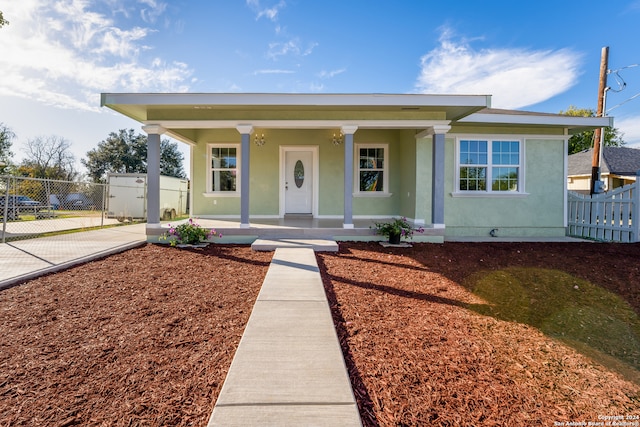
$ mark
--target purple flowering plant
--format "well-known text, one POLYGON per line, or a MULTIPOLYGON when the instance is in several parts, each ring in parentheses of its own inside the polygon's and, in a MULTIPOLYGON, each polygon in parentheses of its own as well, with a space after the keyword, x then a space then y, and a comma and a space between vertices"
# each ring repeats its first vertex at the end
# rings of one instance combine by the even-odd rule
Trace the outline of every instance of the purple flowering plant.
POLYGON ((217 233, 215 229, 211 229, 209 230, 200 226, 192 217, 187 222, 174 226, 169 225, 169 231, 161 236, 159 240, 170 240, 170 245, 175 246, 179 244, 189 244, 193 245, 198 244, 216 236, 222 237, 222 233, 217 233))
POLYGON ((411 239, 414 233, 414 232, 423 233, 425 229, 421 226, 417 228, 413 228, 411 224, 410 224, 405 216, 400 218, 395 218, 390 222, 385 222, 381 223, 375 222, 376 235, 377 234, 388 237, 392 234, 399 234, 403 238, 411 239))

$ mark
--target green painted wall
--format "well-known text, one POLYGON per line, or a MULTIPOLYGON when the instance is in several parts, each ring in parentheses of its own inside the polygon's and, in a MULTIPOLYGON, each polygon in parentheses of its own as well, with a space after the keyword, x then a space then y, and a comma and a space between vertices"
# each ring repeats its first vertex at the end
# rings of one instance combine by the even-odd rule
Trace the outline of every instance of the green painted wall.
MULTIPOLYGON (((445 208, 446 236, 488 236, 491 229, 498 228, 497 236, 563 236, 565 232, 564 223, 564 140, 526 139, 525 144, 524 183, 527 196, 519 197, 452 197, 455 186, 455 171, 450 167, 446 178, 445 208)), ((455 138, 446 138, 446 157, 448 166, 455 164, 455 138)))
MULTIPOLYGON (((452 134, 446 138, 445 214, 446 236, 487 236, 491 229, 499 228, 498 236, 564 236, 564 139, 527 139, 524 146, 524 171, 526 197, 453 197, 455 174, 455 139, 452 134)), ((331 141, 334 130, 258 130, 254 133, 265 135, 266 145, 258 147, 251 141, 250 212, 252 216, 277 216, 279 212, 279 199, 280 145, 317 146, 319 158, 319 216, 341 217, 343 210, 343 183, 344 145, 334 146, 331 141)), ((370 130, 360 129, 354 135, 354 144, 379 143, 389 144, 389 186, 392 197, 353 197, 353 214, 357 217, 405 216, 414 219, 424 219, 427 225, 431 222, 432 137, 416 140, 414 130, 370 130)), ((235 129, 198 131, 193 156, 192 184, 193 188, 193 215, 204 217, 238 217, 240 212, 240 197, 205 197, 207 150, 207 143, 240 143, 240 135, 235 129)), ((493 128, 464 128, 464 130, 476 136, 490 130, 490 135, 503 134, 514 135, 516 130, 528 133, 532 129, 493 128)))
MULTIPOLYGON (((279 212, 279 198, 280 146, 317 146, 319 158, 319 200, 318 215, 323 216, 339 216, 343 215, 344 145, 334 145, 331 140, 335 130, 264 130, 256 129, 253 134, 265 134, 266 144, 260 147, 251 142, 250 153, 250 214, 258 216, 277 216, 279 212)), ((389 189, 392 197, 355 197, 353 203, 353 216, 393 216, 402 215, 412 218, 415 212, 415 144, 414 131, 381 130, 358 130, 354 136, 354 144, 365 143, 384 143, 389 145, 389 189)), ((207 143, 240 143, 240 134, 234 129, 200 131, 197 136, 198 143, 193 152, 193 216, 238 216, 240 209, 240 197, 207 197, 202 194, 206 192, 207 143)))

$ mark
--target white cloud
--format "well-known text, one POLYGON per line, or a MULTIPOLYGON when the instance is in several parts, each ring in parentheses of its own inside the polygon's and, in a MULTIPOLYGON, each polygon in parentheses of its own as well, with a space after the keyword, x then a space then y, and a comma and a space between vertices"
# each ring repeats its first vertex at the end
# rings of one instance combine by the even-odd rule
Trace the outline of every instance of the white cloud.
POLYGON ((315 48, 316 47, 320 44, 316 42, 313 42, 309 44, 309 45, 305 50, 303 53, 303 56, 307 56, 311 54, 315 48))
MULTIPOLYGON (((0 67, 3 71, 0 81, 0 95, 10 95, 34 100, 58 107, 97 111, 99 107, 99 91, 188 91, 188 81, 192 72, 186 64, 167 61, 161 58, 156 58, 148 63, 140 59, 141 53, 151 49, 143 43, 146 36, 155 29, 133 25, 126 28, 121 26, 111 18, 89 9, 89 0, 61 0, 51 5, 48 0, 22 0, 3 5, 3 12, 12 18, 11 25, 3 28, 0 40, 0 67)), ((165 7, 155 0, 140 0, 148 7, 158 12, 165 7)), ((116 3, 112 1, 113 10, 119 10, 116 3)))
POLYGON ((626 116, 619 119, 616 118, 614 121, 614 127, 618 128, 623 134, 622 138, 628 146, 629 145, 640 146, 640 114, 635 116, 626 116))
POLYGON ((289 54, 300 54, 301 50, 297 39, 292 39, 288 41, 283 43, 277 42, 270 43, 267 54, 267 58, 276 60, 278 57, 285 56, 289 54))
POLYGON ((293 74, 296 72, 291 70, 275 69, 264 69, 262 70, 258 70, 253 73, 254 75, 267 74, 293 74))
POLYGON ((266 55, 268 59, 276 60, 287 55, 302 56, 308 56, 313 52, 314 48, 318 46, 318 43, 314 42, 310 43, 306 49, 302 49, 300 40, 297 37, 285 42, 275 42, 269 43, 268 51, 266 55))
POLYGON ((286 2, 283 0, 280 1, 276 4, 270 7, 266 7, 262 6, 260 0, 247 0, 246 3, 256 14, 256 20, 258 20, 263 17, 264 17, 274 22, 276 22, 279 11, 286 6, 286 2))
POLYGON ((421 71, 416 83, 416 91, 423 93, 456 94, 471 94, 492 95, 492 106, 499 108, 519 108, 538 103, 564 92, 577 83, 581 59, 580 55, 567 49, 540 51, 521 49, 493 49, 473 50, 465 41, 455 42, 450 39, 449 33, 445 30, 440 40, 440 46, 425 55, 421 59, 421 71))
POLYGON ((162 15, 166 11, 167 4, 163 2, 159 2, 155 0, 139 0, 139 2, 149 7, 140 9, 140 15, 142 19, 146 22, 151 23, 155 23, 158 17, 162 15))
POLYGON ((318 77, 322 79, 327 79, 332 78, 336 76, 345 72, 347 70, 344 68, 340 69, 330 71, 326 71, 324 70, 319 73, 318 72, 318 77))

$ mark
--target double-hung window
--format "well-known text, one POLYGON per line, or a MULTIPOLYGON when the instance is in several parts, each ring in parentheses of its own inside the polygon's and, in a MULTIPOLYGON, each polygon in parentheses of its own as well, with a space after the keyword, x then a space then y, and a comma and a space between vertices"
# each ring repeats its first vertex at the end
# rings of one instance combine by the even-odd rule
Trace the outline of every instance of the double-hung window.
POLYGON ((356 184, 355 193, 362 195, 377 195, 388 194, 388 144, 356 144, 356 184))
POLYGON ((240 177, 239 164, 240 148, 238 144, 208 144, 208 175, 207 192, 214 193, 233 195, 238 193, 239 189, 239 175, 240 177))
POLYGON ((458 143, 458 191, 463 192, 516 193, 522 193, 522 144, 520 140, 494 139, 460 139, 458 143))

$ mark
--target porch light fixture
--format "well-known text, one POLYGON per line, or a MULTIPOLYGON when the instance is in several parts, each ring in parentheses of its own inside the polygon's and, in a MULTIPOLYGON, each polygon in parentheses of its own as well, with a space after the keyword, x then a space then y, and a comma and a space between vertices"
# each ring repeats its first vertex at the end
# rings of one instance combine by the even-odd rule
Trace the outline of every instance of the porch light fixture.
POLYGON ((256 133, 254 140, 254 144, 255 142, 256 146, 263 146, 266 142, 266 140, 264 134, 261 134, 259 137, 256 133))
POLYGON ((341 131, 338 135, 334 133, 332 139, 332 143, 337 146, 343 143, 343 135, 341 131))

